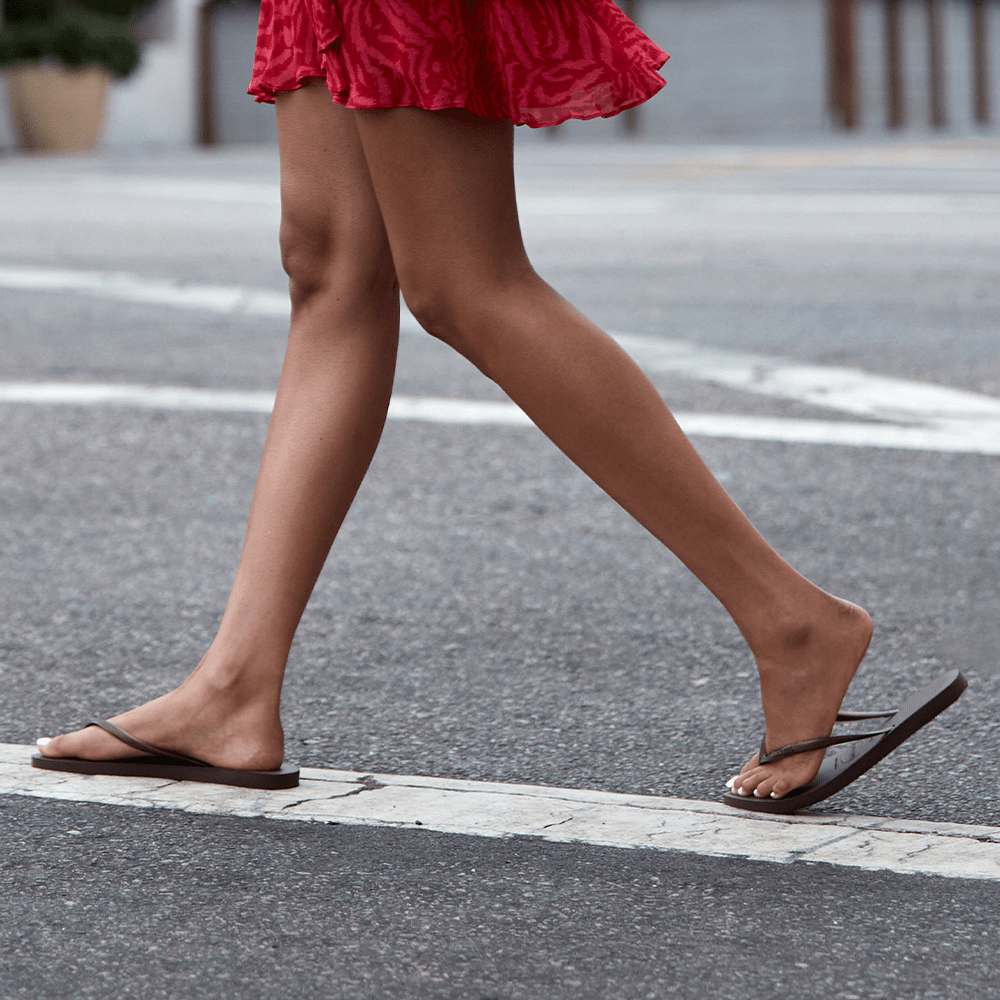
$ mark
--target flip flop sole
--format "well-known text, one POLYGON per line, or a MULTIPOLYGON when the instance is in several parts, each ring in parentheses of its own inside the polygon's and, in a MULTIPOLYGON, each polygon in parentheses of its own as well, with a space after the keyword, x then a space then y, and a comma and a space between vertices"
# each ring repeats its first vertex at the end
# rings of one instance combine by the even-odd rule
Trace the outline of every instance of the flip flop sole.
POLYGON ((299 785, 299 768, 285 763, 279 770, 262 772, 206 766, 188 765, 164 758, 149 757, 102 761, 92 761, 70 758, 50 758, 34 753, 31 758, 32 766, 42 769, 80 774, 156 778, 168 780, 183 780, 269 790, 292 788, 299 785))
POLYGON ((813 782, 778 799, 764 798, 727 793, 723 797, 723 803, 739 809, 776 814, 787 814, 819 802, 845 787, 866 772, 959 698, 968 685, 960 671, 954 670, 944 675, 911 696, 888 722, 889 732, 884 735, 829 749, 813 782))

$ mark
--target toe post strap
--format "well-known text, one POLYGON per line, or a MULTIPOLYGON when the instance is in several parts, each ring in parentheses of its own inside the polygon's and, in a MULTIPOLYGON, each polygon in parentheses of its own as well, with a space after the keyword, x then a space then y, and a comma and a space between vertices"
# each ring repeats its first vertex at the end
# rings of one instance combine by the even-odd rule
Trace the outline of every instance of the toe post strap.
POLYGON ((173 759, 197 766, 208 767, 213 765, 200 759, 177 752, 169 751, 155 746, 133 736, 113 723, 106 720, 92 720, 87 724, 97 726, 128 745, 139 751, 154 755, 173 759))
MULTIPOLYGON (((768 764, 787 757, 886 734, 891 729, 884 729, 864 733, 816 738, 787 745, 770 752, 766 751, 766 735, 762 740, 758 758, 760 764, 768 764)), ((836 717, 836 722, 846 722, 893 718, 898 710, 839 711, 836 717)))
POLYGON ((857 721, 881 718, 890 718, 894 716, 899 712, 896 708, 891 710, 848 711, 843 711, 839 712, 836 718, 836 722, 857 721))
POLYGON ((787 745, 770 752, 766 751, 766 736, 762 739, 758 759, 759 764, 769 764, 786 757, 870 738, 885 735, 890 729, 854 734, 816 738, 787 745))

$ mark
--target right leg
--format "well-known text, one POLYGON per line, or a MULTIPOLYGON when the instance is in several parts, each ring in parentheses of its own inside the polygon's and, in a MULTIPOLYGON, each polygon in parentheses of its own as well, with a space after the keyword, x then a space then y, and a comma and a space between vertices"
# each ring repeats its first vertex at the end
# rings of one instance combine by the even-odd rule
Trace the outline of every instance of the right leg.
MULTIPOLYGON (((297 624, 333 541, 372 458, 383 427, 391 391, 399 329, 398 287, 384 228, 351 113, 333 104, 324 86, 310 86, 277 97, 282 176, 282 249, 292 297, 292 320, 289 341, 235 583, 217 635, 203 660, 178 689, 112 720, 128 731, 152 744, 194 755, 219 766, 263 770, 280 767, 284 751, 278 704, 285 663, 297 624)), ((46 756, 106 759, 135 755, 134 751, 95 726, 54 739, 41 750, 46 756)))
MULTIPOLYGON (((758 665, 769 749, 827 734, 871 637, 871 622, 865 611, 829 596, 800 575, 767 544, 719 485, 679 427, 654 386, 618 346, 535 274, 524 251, 518 221, 513 170, 513 128, 509 122, 487 121, 465 112, 401 108, 358 112, 359 130, 405 299, 424 327, 461 352, 504 389, 550 439, 696 574, 729 611, 750 646, 758 665)), ((757 768, 755 759, 742 774, 741 785, 747 793, 778 796, 813 779, 823 755, 821 750, 757 768)))

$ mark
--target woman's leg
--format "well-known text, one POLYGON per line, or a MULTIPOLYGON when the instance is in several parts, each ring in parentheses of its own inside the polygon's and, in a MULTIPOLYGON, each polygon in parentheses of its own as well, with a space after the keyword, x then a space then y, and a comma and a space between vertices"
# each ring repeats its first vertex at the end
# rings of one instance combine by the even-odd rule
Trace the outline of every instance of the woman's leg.
MULTIPOLYGON (((708 471, 648 379, 611 339, 536 276, 523 250, 516 209, 512 165, 513 129, 509 122, 489 122, 462 111, 428 112, 413 108, 358 112, 358 128, 404 296, 423 327, 460 351, 510 394, 550 439, 655 536, 676 553, 729 611, 752 649, 760 674, 769 748, 829 733, 842 699, 870 641, 871 621, 864 611, 823 593, 784 562, 754 529, 708 471)), ((751 760, 739 781, 747 793, 780 795, 811 780, 822 758, 822 752, 785 759, 761 769, 751 760)))
MULTIPOLYGON (((235 582, 216 638, 201 663, 177 690, 114 719, 122 728, 155 745, 192 754, 219 766, 265 770, 279 767, 284 751, 278 704, 285 663, 294 632, 329 549, 369 465, 383 427, 393 379, 399 324, 398 288, 384 230, 351 113, 332 104, 324 86, 310 86, 277 98, 282 174, 282 247, 293 303, 290 337, 235 582)), ((52 740, 42 751, 49 756, 100 759, 134 755, 135 751, 93 727, 52 740)))

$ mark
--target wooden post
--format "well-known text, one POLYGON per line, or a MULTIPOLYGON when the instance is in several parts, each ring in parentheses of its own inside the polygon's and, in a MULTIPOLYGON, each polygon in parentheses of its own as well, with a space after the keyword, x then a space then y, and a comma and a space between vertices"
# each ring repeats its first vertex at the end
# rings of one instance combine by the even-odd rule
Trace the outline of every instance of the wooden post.
POLYGON ((947 120, 943 58, 942 22, 940 8, 938 0, 926 0, 927 31, 928 35, 930 125, 935 128, 944 128, 947 124, 947 120))
POLYGON ((986 0, 972 0, 972 45, 974 84, 974 116, 977 123, 985 125, 991 121, 988 48, 988 9, 986 0))
POLYGON ((905 123, 905 112, 903 74, 902 35, 902 0, 885 0, 886 89, 887 93, 887 124, 889 128, 901 128, 905 123))
MULTIPOLYGON (((639 129, 639 108, 631 108, 622 113, 622 127, 625 134, 631 136, 636 134, 639 129)), ((626 16, 638 25, 638 9, 639 5, 638 0, 617 0, 618 5, 626 16)))
POLYGON ((830 114, 835 126, 848 130, 858 127, 858 97, 856 41, 856 0, 827 0, 828 55, 828 104, 830 114))
POLYGON ((214 85, 212 31, 212 13, 219 0, 203 0, 197 12, 198 93, 198 142, 202 145, 214 145, 217 140, 214 110, 214 85))

